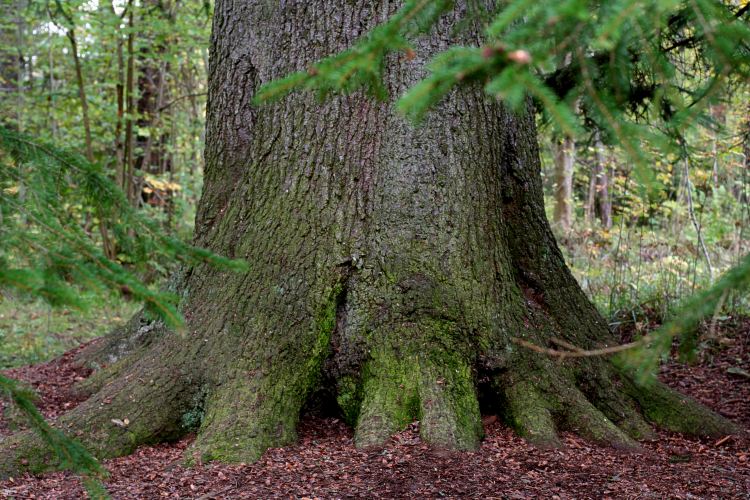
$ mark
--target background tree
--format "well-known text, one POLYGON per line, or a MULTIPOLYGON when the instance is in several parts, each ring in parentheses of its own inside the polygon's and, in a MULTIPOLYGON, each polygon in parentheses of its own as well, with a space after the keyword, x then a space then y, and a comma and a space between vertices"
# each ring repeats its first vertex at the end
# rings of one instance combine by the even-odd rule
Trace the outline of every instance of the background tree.
POLYGON ((560 225, 561 229, 566 232, 570 230, 573 219, 573 179, 574 167, 576 159, 576 147, 574 139, 569 136, 565 136, 559 141, 554 142, 555 190, 554 222, 560 225))

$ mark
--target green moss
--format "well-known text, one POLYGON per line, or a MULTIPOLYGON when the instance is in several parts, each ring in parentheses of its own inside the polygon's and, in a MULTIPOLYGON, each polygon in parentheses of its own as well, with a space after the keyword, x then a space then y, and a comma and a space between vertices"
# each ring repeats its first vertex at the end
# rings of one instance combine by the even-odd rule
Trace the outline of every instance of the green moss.
MULTIPOLYGON (((363 370, 363 402, 357 430, 356 441, 358 446, 381 444, 391 435, 415 420, 420 420, 423 438, 435 445, 455 449, 475 449, 482 434, 479 408, 472 369, 467 354, 470 350, 466 337, 454 321, 427 317, 415 322, 407 322, 374 333, 368 337, 375 345, 371 351, 371 358, 363 370)), ((426 282, 422 281, 411 286, 420 286, 426 282)))
POLYGON ((623 384, 626 392, 638 402, 645 417, 650 421, 663 428, 677 432, 699 436, 720 436, 738 431, 734 424, 688 397, 681 394, 658 382, 651 383, 646 386, 639 386, 630 379, 626 379, 623 384))
POLYGON ((417 360, 415 356, 404 357, 389 349, 380 348, 371 352, 371 359, 364 365, 362 373, 362 385, 363 399, 356 429, 355 440, 358 447, 377 446, 383 444, 391 435, 401 430, 407 425, 419 417, 419 400, 417 386, 419 369, 417 360))
MULTIPOLYGON (((275 356, 267 356, 258 367, 245 371, 246 375, 234 378, 222 384, 206 402, 206 411, 195 446, 197 454, 203 461, 218 460, 228 462, 249 462, 258 459, 267 448, 288 444, 296 439, 296 426, 299 419, 299 413, 306 399, 317 386, 320 380, 322 366, 330 351, 330 341, 336 326, 336 313, 343 300, 344 287, 342 283, 336 283, 321 295, 325 298, 318 307, 297 349, 288 352, 282 362, 275 356)), ((203 409, 193 406, 193 412, 203 409)))
POLYGON ((362 399, 362 385, 359 379, 351 376, 342 376, 337 382, 337 402, 342 413, 345 422, 353 428, 356 424, 359 416, 362 399))
POLYGON ((557 447, 561 445, 556 433, 553 417, 554 402, 547 398, 543 398, 536 385, 529 380, 521 380, 513 384, 505 386, 505 398, 507 402, 505 418, 508 424, 521 436, 538 446, 549 447, 557 447))
POLYGON ((189 408, 181 417, 181 426, 188 432, 192 432, 199 429, 205 416, 205 402, 208 394, 208 390, 206 386, 202 386, 193 397, 193 401, 189 408))

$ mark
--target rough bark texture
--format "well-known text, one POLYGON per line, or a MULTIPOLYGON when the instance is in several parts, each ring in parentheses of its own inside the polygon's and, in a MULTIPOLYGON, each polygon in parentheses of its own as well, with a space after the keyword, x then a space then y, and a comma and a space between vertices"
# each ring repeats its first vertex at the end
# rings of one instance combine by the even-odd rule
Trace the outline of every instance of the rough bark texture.
MULTIPOLYGON (((559 363, 515 345, 514 337, 546 345, 553 335, 587 349, 612 342, 605 324, 567 269, 545 217, 533 116, 513 114, 475 88, 459 90, 442 102, 418 128, 410 125, 388 104, 357 94, 319 102, 311 95, 298 93, 273 106, 251 107, 250 100, 259 85, 347 47, 396 8, 388 2, 282 2, 222 0, 216 3, 210 69, 205 184, 196 224, 195 243, 251 263, 245 275, 196 266, 177 280, 189 329, 183 338, 136 318, 128 330, 145 334, 131 339, 126 329, 84 355, 106 365, 111 354, 118 358, 86 389, 94 393, 87 402, 59 421, 102 456, 124 455, 140 444, 198 430, 188 460, 252 461, 270 447, 292 442, 302 406, 315 394, 328 394, 354 429, 359 447, 377 446, 412 420, 420 419, 422 436, 436 447, 475 449, 482 436, 480 405, 500 413, 523 435, 539 445, 556 445, 558 428, 572 429, 599 442, 630 448, 651 431, 643 418, 686 432, 718 434, 732 428, 725 420, 663 387, 645 391, 617 373, 603 358, 559 363), (131 424, 123 428, 111 422, 127 418, 131 424)), ((387 84, 394 97, 418 80, 429 56, 455 42, 453 28, 462 14, 462 6, 442 20, 432 36, 417 42, 415 58, 391 57, 385 70, 387 84)), ((27 434, 3 441, 0 475, 18 470, 21 455, 34 470, 48 466, 40 443, 27 434)), ((468 35, 461 43, 480 43, 468 35)))

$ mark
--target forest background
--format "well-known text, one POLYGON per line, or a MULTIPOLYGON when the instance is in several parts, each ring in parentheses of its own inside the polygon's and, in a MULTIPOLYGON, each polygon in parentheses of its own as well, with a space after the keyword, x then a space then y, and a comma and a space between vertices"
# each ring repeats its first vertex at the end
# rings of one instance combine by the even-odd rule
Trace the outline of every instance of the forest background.
MULTIPOLYGON (((196 203, 201 190, 208 57, 212 4, 205 0, 0 0, 0 143, 0 217, 0 369, 47 360, 124 322, 144 301, 169 316, 159 290, 180 258, 214 258, 189 249, 196 203), (77 262, 75 256, 54 254, 60 249, 49 243, 61 237, 49 229, 41 212, 8 209, 26 205, 35 195, 43 205, 60 193, 37 188, 60 181, 31 175, 60 160, 94 166, 121 189, 112 202, 132 217, 111 225, 106 216, 111 204, 93 204, 75 194, 75 173, 67 197, 59 200, 74 230, 71 241, 84 250, 98 248, 115 267, 81 268, 73 289, 57 281, 59 266, 77 262), (12 285, 11 268, 24 268, 28 290, 12 285), (30 229, 25 237, 18 237, 18 225, 30 229), (149 235, 158 234, 159 245, 150 246, 149 235), (28 142, 26 151, 18 151, 23 140, 28 142)), ((689 296, 714 284, 725 271, 741 263, 750 250, 750 95, 745 85, 733 85, 712 100, 703 122, 685 133, 682 154, 652 155, 650 180, 645 182, 632 158, 619 144, 593 131, 573 136, 541 114, 538 123, 548 215, 571 270, 613 328, 628 328, 643 334, 672 316, 689 296)), ((726 293, 708 320, 715 324, 750 312, 747 294, 726 293)), ((697 67, 693 76, 697 82, 703 76, 697 67)))

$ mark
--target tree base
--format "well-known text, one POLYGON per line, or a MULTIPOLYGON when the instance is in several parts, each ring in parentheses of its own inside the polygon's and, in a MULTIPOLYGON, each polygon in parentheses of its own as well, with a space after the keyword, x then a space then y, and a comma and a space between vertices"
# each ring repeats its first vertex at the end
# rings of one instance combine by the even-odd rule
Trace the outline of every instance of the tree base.
MULTIPOLYGON (((375 101, 358 92, 320 102, 308 94, 295 94, 266 107, 250 106, 257 87, 275 76, 306 68, 316 57, 350 48, 354 34, 335 29, 320 35, 320 26, 368 28, 379 21, 368 2, 216 2, 214 26, 225 28, 213 38, 207 137, 205 183, 196 218, 195 243, 222 255, 247 259, 249 270, 239 274, 199 264, 174 281, 188 325, 182 337, 140 318, 84 355, 87 362, 110 365, 80 388, 92 397, 56 423, 101 457, 123 455, 142 445, 197 432, 188 461, 251 462, 267 449, 293 442, 301 410, 312 395, 323 388, 333 394, 342 415, 354 428, 356 447, 378 446, 416 419, 423 439, 436 447, 458 450, 476 449, 482 437, 480 401, 529 440, 541 446, 559 446, 558 430, 570 430, 597 442, 637 450, 637 440, 652 436, 648 421, 683 433, 717 435, 735 430, 730 422, 663 386, 639 387, 600 358, 555 361, 516 345, 518 338, 545 347, 554 337, 584 349, 614 344, 606 324, 569 272, 545 216, 534 114, 511 112, 477 85, 450 92, 416 128, 396 112, 391 103, 375 101), (315 12, 315 26, 309 25, 309 12, 315 12)), ((414 58, 389 57, 383 75, 391 96, 420 80, 424 64, 437 51, 457 44, 455 24, 464 18, 466 2, 456 2, 454 13, 443 17, 430 35, 414 41, 414 58)), ((0 442, 0 476, 49 467, 42 444, 27 433, 0 442)), ((482 33, 466 33, 465 44, 474 45, 482 33)))
MULTIPOLYGON (((633 451, 639 449, 638 440, 654 437, 649 423, 680 433, 712 437, 738 432, 734 424, 658 382, 642 388, 600 359, 559 363, 519 349, 511 366, 478 369, 465 363, 456 352, 438 348, 401 352, 390 350, 373 352, 356 377, 350 375, 334 378, 332 369, 316 382, 318 388, 333 395, 341 417, 355 428, 355 445, 360 448, 378 447, 415 420, 419 420, 422 439, 438 448, 454 450, 476 450, 482 437, 480 399, 486 413, 498 413, 517 433, 539 447, 561 447, 558 431, 571 431, 600 444, 633 451)), ((298 373, 272 373, 236 380, 210 391, 195 391, 196 385, 185 383, 190 375, 167 365, 155 371, 159 348, 145 356, 139 347, 134 353, 136 360, 79 407, 60 418, 55 425, 81 441, 101 459, 131 453, 139 445, 174 439, 197 429, 198 437, 186 454, 187 463, 256 461, 267 448, 283 446, 296 440, 295 430, 305 398, 294 397, 293 388, 302 381, 298 373)), ((0 477, 14 476, 24 471, 40 472, 57 467, 44 442, 30 430, 0 440, 0 477)), ((443 337, 451 335, 451 327, 436 321, 405 327, 443 337)), ((402 339, 405 331, 393 332, 402 339)))

